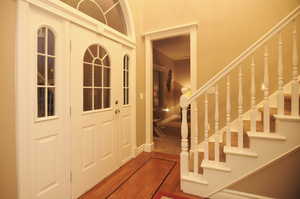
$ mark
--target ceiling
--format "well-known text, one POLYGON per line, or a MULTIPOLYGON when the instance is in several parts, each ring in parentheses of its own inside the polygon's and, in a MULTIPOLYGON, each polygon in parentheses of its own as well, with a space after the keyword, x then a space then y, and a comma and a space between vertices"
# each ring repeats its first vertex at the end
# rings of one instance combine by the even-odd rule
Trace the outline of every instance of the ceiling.
POLYGON ((190 42, 189 37, 188 35, 184 35, 182 36, 172 37, 170 38, 159 40, 153 42, 153 46, 154 48, 173 60, 176 61, 180 60, 189 59, 190 57, 190 42))

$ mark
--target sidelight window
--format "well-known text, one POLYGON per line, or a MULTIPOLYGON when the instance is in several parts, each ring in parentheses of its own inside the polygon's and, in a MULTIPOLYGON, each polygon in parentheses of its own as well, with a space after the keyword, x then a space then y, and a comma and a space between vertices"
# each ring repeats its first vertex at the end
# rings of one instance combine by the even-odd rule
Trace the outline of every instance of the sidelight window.
POLYGON ((129 56, 127 55, 125 55, 123 59, 123 103, 124 105, 128 105, 129 103, 129 56))
POLYGON ((45 118, 53 116, 56 114, 55 105, 55 94, 56 90, 55 73, 55 67, 56 67, 55 63, 56 59, 55 54, 55 36, 53 32, 47 27, 43 27, 38 30, 37 35, 37 94, 37 118, 45 118))

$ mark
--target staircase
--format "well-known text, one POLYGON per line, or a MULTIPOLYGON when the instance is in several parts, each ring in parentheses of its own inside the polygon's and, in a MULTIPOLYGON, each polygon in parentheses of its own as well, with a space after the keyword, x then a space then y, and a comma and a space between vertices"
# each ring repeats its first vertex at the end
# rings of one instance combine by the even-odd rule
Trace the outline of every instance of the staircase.
POLYGON ((221 71, 204 85, 190 96, 182 95, 180 102, 182 109, 182 124, 181 128, 182 140, 182 147, 180 156, 181 172, 181 188, 184 192, 205 197, 210 197, 235 183, 252 174, 300 147, 300 104, 299 91, 300 85, 298 73, 299 67, 299 31, 297 32, 300 10, 299 6, 235 59, 221 71), (192 103, 192 110, 198 114, 203 113, 203 119, 195 124, 196 133, 192 134, 190 147, 188 140, 187 108, 192 103), (205 140, 199 144, 198 137, 201 133, 205 140), (201 112, 196 109, 201 106, 201 112))

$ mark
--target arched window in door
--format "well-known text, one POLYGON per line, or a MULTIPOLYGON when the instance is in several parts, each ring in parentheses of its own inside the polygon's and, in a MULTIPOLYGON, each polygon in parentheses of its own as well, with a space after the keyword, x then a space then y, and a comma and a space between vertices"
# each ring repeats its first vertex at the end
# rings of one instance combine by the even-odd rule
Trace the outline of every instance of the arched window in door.
POLYGON ((55 53, 55 36, 53 32, 47 27, 41 27, 37 32, 37 118, 47 118, 55 115, 55 91, 56 87, 55 76, 55 58, 56 60, 55 53))
POLYGON ((121 6, 120 0, 59 0, 65 3, 95 19, 126 35, 127 33, 127 29, 125 20, 123 12, 121 6))
POLYGON ((83 60, 83 111, 90 111, 102 109, 110 108, 111 104, 111 76, 110 59, 108 54, 104 48, 97 44, 93 44, 85 52, 83 60))

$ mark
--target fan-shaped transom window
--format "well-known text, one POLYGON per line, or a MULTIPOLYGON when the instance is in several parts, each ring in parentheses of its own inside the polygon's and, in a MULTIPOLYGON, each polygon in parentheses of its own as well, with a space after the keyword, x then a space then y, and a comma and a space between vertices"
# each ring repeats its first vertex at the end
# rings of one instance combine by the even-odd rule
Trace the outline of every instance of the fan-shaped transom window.
POLYGON ((55 58, 56 60, 55 53, 55 35, 50 29, 46 27, 41 27, 37 32, 37 83, 36 81, 37 87, 37 118, 45 118, 50 117, 55 115, 55 90, 56 86, 55 77, 55 58))
POLYGON ((127 55, 125 55, 123 59, 123 103, 124 105, 128 105, 129 103, 129 56, 127 55))
POLYGON ((127 29, 125 20, 123 12, 120 4, 120 0, 59 0, 71 6, 76 9, 77 9, 91 17, 103 23, 124 34, 127 34, 127 29))
POLYGON ((85 52, 83 60, 83 111, 89 111, 110 108, 111 102, 111 84, 110 75, 111 77, 110 59, 108 54, 104 48, 97 44, 93 44, 85 52))

